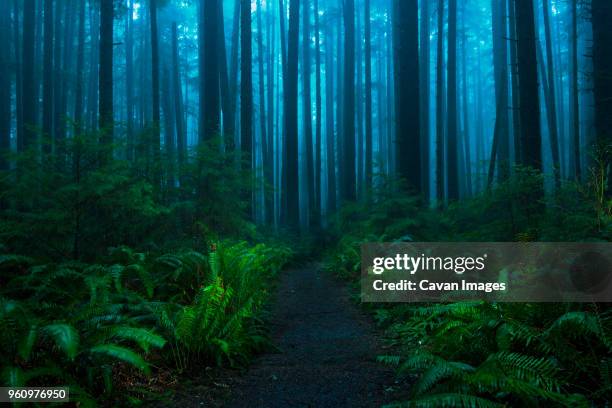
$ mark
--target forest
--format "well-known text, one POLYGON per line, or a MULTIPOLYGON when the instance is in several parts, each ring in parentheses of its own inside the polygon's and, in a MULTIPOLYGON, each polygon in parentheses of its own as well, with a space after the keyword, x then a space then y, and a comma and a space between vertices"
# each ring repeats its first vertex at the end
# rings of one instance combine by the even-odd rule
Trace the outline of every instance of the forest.
MULTIPOLYGON (((80 406, 292 406, 372 406, 418 407, 609 406, 612 399, 612 309, 605 303, 531 303, 473 302, 394 304, 359 302, 360 244, 367 242, 555 242, 610 241, 612 237, 612 0, 0 0, 0 386, 70 386, 70 401, 80 406), (385 340, 361 353, 341 357, 378 387, 374 398, 333 381, 344 366, 327 364, 327 359, 353 347, 336 341, 353 336, 340 324, 328 338, 301 326, 322 355, 301 350, 317 374, 289 371, 299 379, 323 380, 337 399, 325 399, 305 386, 284 395, 280 385, 257 401, 254 395, 265 391, 248 367, 271 353, 292 357, 275 326, 292 318, 283 308, 320 316, 320 278, 351 300, 338 303, 357 327, 363 323, 385 340), (184 401, 187 383, 217 390, 201 401, 194 396, 184 401), (297 304, 285 305, 278 297, 295 295, 294 285, 310 288, 297 304)), ((298 320, 302 326, 317 325, 313 320, 298 320)))

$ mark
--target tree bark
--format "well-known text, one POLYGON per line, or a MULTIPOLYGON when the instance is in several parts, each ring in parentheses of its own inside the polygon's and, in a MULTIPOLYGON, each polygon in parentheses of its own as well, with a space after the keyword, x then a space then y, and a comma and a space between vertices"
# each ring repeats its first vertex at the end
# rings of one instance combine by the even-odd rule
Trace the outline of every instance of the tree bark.
POLYGON ((521 128, 521 136, 522 164, 542 172, 541 147, 540 116, 539 95, 538 90, 535 24, 533 0, 523 0, 520 5, 516 4, 517 53, 519 85, 519 109, 521 128))
POLYGON ((430 171, 429 167, 430 145, 430 1, 421 1, 421 16, 420 47, 421 51, 420 58, 420 94, 421 108, 421 118, 420 122, 421 126, 420 133, 421 131, 422 164, 421 169, 422 178, 423 194, 427 201, 430 199, 430 171))
POLYGON ((126 110, 127 118, 126 122, 127 144, 127 158, 130 162, 134 160, 134 96, 133 49, 133 0, 129 0, 126 16, 126 27, 125 31, 126 39, 126 43, 125 47, 126 51, 126 110))
POLYGON ((556 189, 560 189, 560 175, 561 167, 560 163, 559 142, 557 123, 557 102, 555 88, 555 78, 553 61, 552 42, 550 18, 550 6, 548 0, 543 0, 543 11, 546 46, 546 60, 548 88, 547 97, 547 107, 548 125, 551 147, 553 163, 553 171, 556 189))
POLYGON ((457 61, 456 57, 457 51, 457 0, 448 0, 448 39, 447 80, 447 168, 448 200, 457 200, 459 197, 459 173, 457 131, 457 61))
POLYGON ((372 92, 371 45, 371 21, 370 0, 365 0, 364 20, 365 54, 365 115, 365 183, 364 190, 369 201, 372 187, 372 164, 373 160, 372 143, 372 92))
POLYGON ((9 166, 8 156, 6 156, 10 149, 11 111, 11 85, 10 80, 11 76, 9 71, 10 61, 10 48, 6 45, 11 43, 11 36, 10 31, 11 25, 9 20, 10 14, 9 3, 4 1, 0 7, 0 44, 4 44, 0 49, 0 170, 8 170, 9 166))
POLYGON ((220 84, 218 42, 219 31, 218 26, 219 12, 217 8, 219 6, 219 2, 215 0, 203 0, 200 5, 201 15, 201 24, 199 29, 200 35, 199 40, 200 74, 200 118, 199 141, 205 141, 219 135, 220 131, 220 84))
POLYGON ((309 12, 310 4, 310 0, 302 0, 303 20, 302 35, 303 33, 302 46, 302 69, 303 91, 303 124, 304 140, 306 147, 306 169, 308 196, 308 210, 309 222, 313 221, 312 213, 314 209, 315 198, 314 185, 314 163, 313 150, 312 127, 312 109, 311 86, 311 62, 310 57, 311 49, 310 26, 310 16, 309 12))
POLYGON ((444 60, 443 52, 444 22, 444 0, 438 0, 437 39, 437 56, 436 79, 436 195, 439 205, 443 204, 445 196, 444 157, 444 98, 443 94, 444 80, 444 74, 443 70, 444 60))
POLYGON ((332 30, 329 26, 326 28, 325 55, 326 107, 326 159, 327 181, 327 210, 328 214, 336 211, 336 166, 334 128, 334 90, 333 45, 332 30))
POLYGON ((342 196, 345 201, 356 201, 355 138, 355 30, 354 26, 355 20, 355 11, 354 0, 344 0, 344 22, 345 32, 344 55, 344 77, 343 122, 343 170, 342 196))
POLYGON ((50 154, 52 150, 53 126, 53 59, 53 4, 52 0, 44 0, 44 35, 43 58, 43 104, 42 135, 43 139, 42 141, 43 153, 50 154))
MULTIPOLYGON (((612 30, 610 30, 610 21, 612 21, 612 3, 608 0, 592 0, 591 8, 592 12, 593 47, 592 46, 593 64, 593 75, 595 110, 595 124, 596 138, 600 143, 604 143, 609 146, 612 135, 612 54, 610 51, 610 44, 612 44, 612 30)), ((609 163, 609 154, 606 154, 604 158, 606 165, 609 163)), ((612 183, 612 178, 608 177, 609 183, 612 183)))
MULTIPOLYGON (((252 69, 252 52, 251 29, 251 13, 250 0, 242 0, 240 13, 241 17, 240 31, 241 41, 241 87, 240 102, 241 112, 240 116, 241 136, 241 150, 243 154, 244 162, 244 168, 248 171, 252 171, 253 155, 253 150, 252 146, 253 142, 252 130, 253 126, 252 116, 253 108, 252 69)), ((251 196, 246 200, 249 202, 247 215, 252 215, 253 205, 253 201, 251 196)))
POLYGON ((184 128, 184 115, 182 91, 182 86, 180 78, 180 67, 178 45, 177 23, 173 21, 172 28, 172 61, 173 59, 172 70, 173 81, 172 85, 174 98, 175 120, 176 128, 177 157, 179 172, 180 175, 185 164, 187 149, 186 136, 184 128))
POLYGON ((287 58, 284 105, 285 111, 284 117, 285 121, 286 140, 287 148, 287 157, 285 166, 286 170, 286 181, 287 223, 294 228, 299 227, 299 189, 298 166, 298 125, 297 121, 298 113, 298 49, 299 27, 299 0, 290 0, 289 9, 289 30, 288 37, 287 58))
POLYGON ((99 107, 99 126, 101 133, 101 142, 105 150, 105 159, 112 158, 113 128, 113 21, 114 15, 113 4, 113 0, 100 0, 100 30, 99 53, 99 79, 98 83, 99 107))
POLYGON ((151 85, 152 99, 152 142, 150 147, 153 151, 153 173, 154 187, 161 188, 161 152, 160 119, 160 83, 159 76, 160 72, 159 65, 159 45, 157 13, 157 0, 149 0, 150 10, 151 57, 152 81, 151 85))
POLYGON ((572 148, 570 154, 573 160, 574 176, 577 181, 581 180, 580 140, 580 111, 579 100, 578 77, 578 54, 577 11, 577 0, 571 0, 571 31, 570 35, 571 47, 571 87, 570 91, 572 115, 572 133, 571 142, 572 148))

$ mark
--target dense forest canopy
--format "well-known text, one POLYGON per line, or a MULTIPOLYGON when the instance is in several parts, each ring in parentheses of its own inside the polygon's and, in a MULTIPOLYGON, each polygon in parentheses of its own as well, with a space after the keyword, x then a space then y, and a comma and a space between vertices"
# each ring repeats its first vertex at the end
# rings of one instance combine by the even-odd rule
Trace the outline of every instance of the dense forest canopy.
MULTIPOLYGON (((286 318, 298 313, 303 349, 290 342, 288 353, 306 354, 318 381, 327 382, 328 343, 320 343, 311 320, 325 327, 328 337, 356 341, 368 350, 341 345, 357 359, 379 351, 372 336, 363 342, 353 334, 369 325, 356 321, 339 286, 318 273, 326 269, 353 283, 359 281, 361 243, 379 241, 609 241, 612 237, 612 211, 610 165, 612 121, 612 0, 0 0, 0 351, 0 385, 70 385, 71 400, 80 406, 137 404, 157 397, 194 373, 216 381, 208 366, 242 366, 271 343, 265 313, 277 274, 289 263, 316 257, 319 263, 285 274, 286 318), (333 293, 339 313, 322 313, 320 293, 333 293)), ((392 353, 378 360, 399 367, 399 374, 418 373, 409 390, 413 406, 610 406, 612 383, 612 313, 607 305, 482 302, 423 305, 378 305, 369 308, 392 340, 392 353)), ((342 371, 335 391, 349 392, 350 375, 342 371)), ((381 404, 403 382, 382 387, 381 404)), ((283 385, 275 374, 258 380, 283 385)), ((350 360, 339 368, 354 371, 350 360)))
POLYGON ((602 0, 489 1, 283 0, 222 1, 128 0, 7 0, 2 2, 0 109, 0 134, 4 169, 19 168, 19 154, 29 151, 35 160, 51 160, 65 172, 71 155, 70 140, 94 132, 109 159, 125 160, 169 201, 186 182, 182 173, 200 146, 216 139, 222 152, 242 151, 242 168, 253 172, 252 188, 240 196, 250 202, 246 211, 260 224, 319 225, 344 202, 367 199, 384 176, 402 176, 408 188, 432 203, 440 204, 479 193, 496 180, 504 180, 519 163, 545 172, 547 190, 558 189, 560 180, 581 179, 592 161, 594 143, 610 134, 610 103, 609 2, 602 0))

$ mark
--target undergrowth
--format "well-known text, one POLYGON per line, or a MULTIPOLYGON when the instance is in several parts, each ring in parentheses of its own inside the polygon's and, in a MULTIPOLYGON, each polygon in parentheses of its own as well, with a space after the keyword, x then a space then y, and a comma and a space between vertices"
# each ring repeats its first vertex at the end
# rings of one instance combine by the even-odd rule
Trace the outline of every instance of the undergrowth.
MULTIPOLYGON (((607 406, 612 398, 612 310, 605 304, 465 302, 456 303, 418 304, 386 304, 366 305, 387 333, 393 352, 379 357, 379 362, 396 367, 398 375, 410 379, 409 400, 390 404, 394 407, 494 407, 607 406)), ((600 241, 609 239, 612 222, 610 202, 602 192, 606 182, 600 169, 594 168, 590 181, 584 184, 566 182, 555 195, 547 195, 540 201, 529 200, 542 181, 543 176, 517 168, 512 177, 488 191, 442 208, 427 207, 419 198, 403 194, 394 182, 382 180, 372 202, 345 207, 337 216, 330 240, 337 242, 328 252, 325 265, 329 271, 356 283, 360 274, 360 244, 367 242, 435 241, 600 241)))
POLYGON ((261 320, 262 307, 267 298, 271 280, 289 258, 292 252, 285 247, 260 245, 251 246, 244 242, 221 242, 215 250, 206 254, 190 250, 158 255, 136 252, 127 247, 112 248, 103 263, 91 264, 74 261, 69 262, 40 264, 28 257, 6 254, 0 255, 0 272, 3 282, 0 292, 0 357, 2 383, 7 386, 70 385, 71 400, 83 406, 93 406, 99 398, 108 403, 114 400, 135 403, 156 391, 155 384, 149 381, 152 373, 159 377, 163 372, 182 373, 204 364, 237 365, 245 363, 252 354, 266 345, 266 331, 261 320))

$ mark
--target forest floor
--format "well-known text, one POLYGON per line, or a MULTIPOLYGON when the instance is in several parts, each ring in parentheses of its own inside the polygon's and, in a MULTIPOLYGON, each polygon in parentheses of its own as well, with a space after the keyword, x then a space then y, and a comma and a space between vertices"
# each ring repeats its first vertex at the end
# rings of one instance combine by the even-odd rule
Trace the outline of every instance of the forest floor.
POLYGON ((193 379, 191 383, 182 387, 171 400, 166 402, 163 406, 196 407, 208 406, 237 408, 246 407, 378 407, 397 398, 397 391, 407 387, 396 382, 393 369, 376 362, 377 355, 387 353, 371 318, 352 301, 345 285, 320 269, 319 265, 312 263, 282 272, 278 286, 276 300, 271 306, 271 315, 269 320, 273 343, 277 350, 261 355, 243 372, 228 370, 203 374, 201 380, 193 379))

